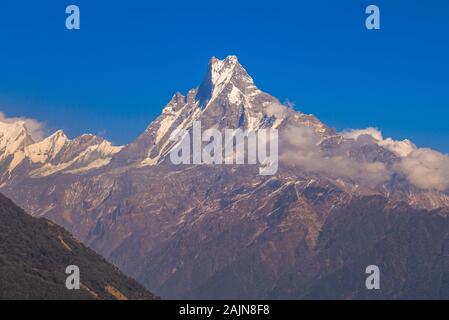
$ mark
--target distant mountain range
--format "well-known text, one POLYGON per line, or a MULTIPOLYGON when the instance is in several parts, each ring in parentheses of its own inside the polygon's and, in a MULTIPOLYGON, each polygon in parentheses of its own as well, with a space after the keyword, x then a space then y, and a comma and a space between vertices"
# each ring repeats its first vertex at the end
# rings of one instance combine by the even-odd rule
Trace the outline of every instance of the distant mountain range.
POLYGON ((435 151, 416 147, 412 142, 386 139, 375 128, 338 132, 319 121, 316 117, 299 112, 259 89, 234 55, 222 60, 212 58, 202 84, 185 95, 176 93, 157 119, 134 141, 124 147, 115 147, 100 137, 86 134, 70 141, 61 130, 41 141, 35 142, 28 133, 24 122, 0 123, 0 190, 36 217, 45 217, 66 228, 80 240, 159 295, 169 298, 424 298, 448 298, 448 257, 449 157, 435 151), (203 128, 255 130, 270 127, 279 131, 279 170, 274 176, 260 176, 257 165, 172 165, 168 155, 177 143, 168 138, 177 129, 192 130, 193 121, 200 121, 203 128), (373 292, 364 289, 364 264, 379 265, 385 280, 380 291, 373 292))
POLYGON ((131 299, 155 299, 156 297, 147 291, 134 280, 126 276, 93 251, 87 248, 66 231, 49 220, 31 217, 4 196, 0 195, 0 299, 116 299, 120 300, 131 299), (76 265, 80 271, 80 290, 67 290, 66 285, 66 279, 69 275, 65 274, 66 268, 71 265, 76 265))

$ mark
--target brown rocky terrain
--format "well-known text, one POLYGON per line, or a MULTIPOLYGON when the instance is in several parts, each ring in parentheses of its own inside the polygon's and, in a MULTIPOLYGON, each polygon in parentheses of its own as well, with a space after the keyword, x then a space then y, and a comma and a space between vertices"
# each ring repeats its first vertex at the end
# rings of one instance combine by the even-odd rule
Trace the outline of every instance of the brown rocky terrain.
POLYGON ((68 141, 60 136, 44 147, 25 147, 33 143, 27 140, 17 145, 17 153, 4 156, 0 164, 0 190, 36 217, 45 217, 66 228, 78 239, 135 278, 152 291, 166 298, 448 298, 447 209, 449 205, 449 193, 443 178, 426 181, 418 180, 411 164, 423 152, 407 140, 398 142, 366 134, 355 136, 337 132, 314 117, 292 109, 257 88, 251 78, 234 56, 222 60, 212 59, 202 84, 185 95, 175 94, 162 113, 136 140, 123 147, 112 147, 109 143, 90 136, 68 141), (201 121, 204 128, 255 130, 269 127, 279 131, 279 170, 272 176, 259 175, 260 165, 173 165, 168 156, 177 143, 168 138, 177 129, 192 130, 193 121, 201 121), (365 266, 376 264, 382 270, 381 290, 370 291, 365 288, 365 266))

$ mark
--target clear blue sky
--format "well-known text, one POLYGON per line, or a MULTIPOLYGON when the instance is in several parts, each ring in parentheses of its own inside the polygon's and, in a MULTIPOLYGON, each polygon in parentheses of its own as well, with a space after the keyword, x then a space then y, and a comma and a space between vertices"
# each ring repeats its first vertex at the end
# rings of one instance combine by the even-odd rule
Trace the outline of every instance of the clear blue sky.
POLYGON ((186 1, 102 1, 97 0, 41 1, 2 0, 0 6, 0 110, 10 116, 28 116, 45 122, 51 131, 62 127, 71 138, 84 132, 101 133, 116 143, 127 143, 139 135, 158 114, 176 91, 184 92, 200 83, 211 55, 222 57, 234 53, 254 78, 259 88, 283 100, 287 99, 295 103, 298 110, 316 115, 323 121, 339 130, 375 126, 396 139, 410 138, 420 146, 427 146, 449 153, 449 0, 412 1, 408 0, 338 1, 186 1), (81 31, 65 30, 65 6, 76 3, 81 8, 81 31), (381 31, 365 30, 365 6, 376 3, 381 9, 381 31))

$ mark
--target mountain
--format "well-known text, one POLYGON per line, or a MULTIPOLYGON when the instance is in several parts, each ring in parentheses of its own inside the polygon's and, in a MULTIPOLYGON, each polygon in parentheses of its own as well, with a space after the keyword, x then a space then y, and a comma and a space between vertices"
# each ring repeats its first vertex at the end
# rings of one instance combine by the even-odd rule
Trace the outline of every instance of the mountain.
POLYGON ((48 220, 32 218, 8 199, 0 194, 0 299, 121 299, 155 299, 155 296, 148 292, 134 280, 126 276, 100 256, 84 246, 66 231, 48 220), (69 264, 79 266, 81 283, 80 290, 68 290, 65 285, 67 276, 64 271, 69 264))
POLYGON ((13 176, 13 172, 25 171, 28 176, 47 176, 58 172, 69 173, 79 173, 88 171, 102 167, 108 164, 111 160, 113 155, 120 151, 122 147, 115 147, 109 142, 100 137, 88 134, 83 135, 73 140, 68 139, 64 132, 61 129, 43 140, 35 143, 28 134, 24 122, 20 121, 13 124, 0 124, 0 135, 2 144, 0 146, 4 145, 2 155, 0 159, 3 170, 3 174, 1 180, 9 179, 13 176))
POLYGON ((414 209, 403 203, 391 203, 380 195, 355 199, 346 207, 336 212, 324 225, 319 244, 319 266, 325 266, 325 270, 319 272, 320 276, 312 280, 305 291, 295 289, 292 295, 315 299, 329 299, 335 297, 346 299, 449 299, 449 231, 449 208, 439 209, 430 211, 414 209), (364 281, 368 275, 359 272, 372 263, 380 267, 381 290, 366 290, 364 281), (332 261, 328 265, 325 261, 332 261))
POLYGON ((34 142, 33 141, 27 130, 25 126, 25 122, 21 121, 18 121, 13 123, 8 123, 0 122, 0 144, 1 160, 3 160, 7 157, 13 154, 22 148, 34 142))
POLYGON ((370 261, 400 279, 386 283, 378 298, 420 297, 433 298, 446 296, 445 245, 447 238, 447 209, 449 205, 449 157, 433 150, 417 147, 409 140, 397 141, 385 137, 375 128, 337 132, 313 116, 297 111, 257 88, 253 80, 234 55, 221 60, 212 57, 202 83, 184 95, 176 93, 161 113, 136 140, 123 147, 114 147, 108 142, 94 136, 83 136, 70 141, 60 132, 40 142, 21 143, 0 160, 0 189, 34 216, 45 217, 66 228, 81 241, 163 298, 299 298, 304 297, 365 298, 374 294, 360 291, 358 279, 365 276, 360 264, 370 261), (274 175, 260 175, 259 168, 267 164, 236 165, 173 165, 169 156, 179 143, 169 138, 175 131, 182 130, 190 134, 197 120, 204 129, 213 128, 222 133, 227 129, 256 130, 270 128, 279 131, 279 165, 274 175), (433 263, 420 261, 411 251, 411 244, 422 247, 416 252, 433 263), (329 287, 339 281, 342 288, 333 295, 329 287), (412 237, 416 233, 416 242, 403 240, 412 237))
POLYGON ((116 157, 135 163, 139 161, 141 165, 152 165, 160 163, 167 155, 176 143, 169 140, 170 134, 177 129, 190 130, 194 121, 200 121, 203 128, 238 128, 255 130, 267 127, 278 128, 283 121, 290 121, 296 124, 313 126, 316 131, 322 133, 333 133, 334 131, 326 127, 314 117, 309 115, 297 114, 293 117, 287 117, 287 112, 275 110, 282 107, 281 103, 275 98, 257 89, 252 79, 234 56, 230 56, 222 61, 214 57, 210 61, 206 74, 202 83, 198 88, 192 89, 184 96, 179 92, 174 95, 172 99, 163 110, 162 114, 154 121, 138 139, 125 147, 116 157))

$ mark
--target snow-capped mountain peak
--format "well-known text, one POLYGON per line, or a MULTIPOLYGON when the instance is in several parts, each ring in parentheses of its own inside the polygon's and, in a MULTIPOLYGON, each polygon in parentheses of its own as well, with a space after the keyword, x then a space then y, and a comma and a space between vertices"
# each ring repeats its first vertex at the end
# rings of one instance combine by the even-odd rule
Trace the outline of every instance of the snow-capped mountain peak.
POLYGON ((20 149, 30 144, 34 143, 26 128, 24 121, 18 121, 12 123, 0 122, 0 161, 5 159, 9 156, 13 154, 20 149))
POLYGON ((54 159, 65 145, 70 141, 62 130, 58 130, 58 131, 41 141, 37 143, 30 145, 25 148, 25 154, 32 162, 37 163, 43 163, 49 160, 54 159))
POLYGON ((28 133, 24 121, 19 121, 12 123, 8 123, 0 122, 0 165, 5 165, 7 169, 6 174, 1 179, 9 179, 12 172, 23 166, 27 168, 31 176, 47 176, 58 172, 75 173, 80 173, 99 168, 108 164, 114 154, 118 153, 123 148, 113 146, 110 142, 91 134, 84 134, 72 140, 67 137, 63 130, 59 130, 39 142, 34 142, 28 133))
POLYGON ((239 62, 237 56, 227 56, 224 60, 220 60, 215 57, 211 58, 205 77, 198 90, 196 98, 199 102, 200 106, 204 108, 208 106, 213 101, 219 97, 223 93, 228 94, 228 99, 236 101, 240 99, 239 95, 252 96, 260 92, 255 86, 253 80, 239 62))
POLYGON ((301 115, 292 111, 287 107, 283 105, 274 97, 258 89, 255 85, 253 79, 239 62, 237 56, 229 56, 222 60, 212 56, 203 81, 197 89, 192 89, 185 95, 178 92, 174 94, 170 101, 164 108, 160 116, 149 125, 143 134, 123 149, 114 159, 117 165, 135 163, 142 165, 156 165, 162 161, 176 143, 169 139, 171 133, 177 130, 191 130, 194 121, 200 121, 203 128, 216 128, 220 130, 235 128, 254 130, 268 127, 277 128, 290 122, 299 123, 312 127, 318 132, 325 134, 331 131, 315 118, 311 116, 301 115))
MULTIPOLYGON (((219 85, 227 80, 228 81, 230 80, 236 67, 243 69, 243 68, 238 61, 238 58, 235 56, 227 56, 225 60, 220 60, 213 56, 210 63, 210 68, 209 72, 211 73, 211 78, 212 84, 216 86, 219 85)), ((250 80, 252 84, 252 79, 250 79, 250 80)))

